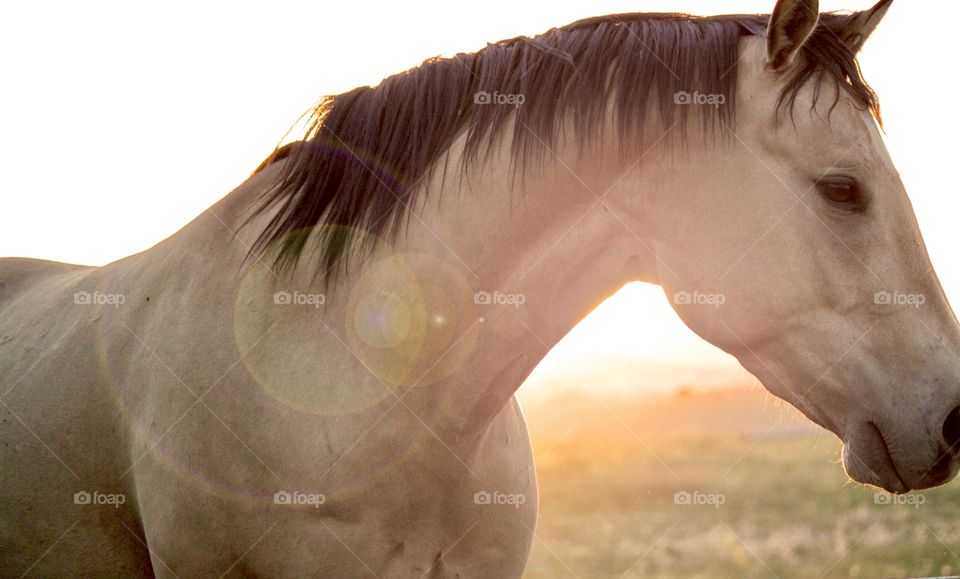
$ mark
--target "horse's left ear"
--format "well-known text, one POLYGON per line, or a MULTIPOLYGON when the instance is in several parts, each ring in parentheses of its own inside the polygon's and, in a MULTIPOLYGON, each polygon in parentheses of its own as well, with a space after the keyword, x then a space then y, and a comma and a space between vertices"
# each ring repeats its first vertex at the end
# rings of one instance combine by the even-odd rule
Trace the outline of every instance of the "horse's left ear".
POLYGON ((859 52, 868 38, 872 33, 885 15, 893 0, 880 0, 873 8, 856 13, 848 24, 839 34, 840 38, 855 52, 859 52))
POLYGON ((767 69, 776 72, 780 72, 788 68, 816 27, 819 17, 819 0, 778 0, 776 5, 770 17, 767 29, 767 54, 766 65, 767 69))

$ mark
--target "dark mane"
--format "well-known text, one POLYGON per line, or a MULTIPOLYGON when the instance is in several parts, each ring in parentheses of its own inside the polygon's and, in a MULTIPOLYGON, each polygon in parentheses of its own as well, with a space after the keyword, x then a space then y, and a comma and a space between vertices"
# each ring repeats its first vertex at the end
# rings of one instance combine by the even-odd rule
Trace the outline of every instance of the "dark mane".
MULTIPOLYGON (((558 138, 562 122, 569 118, 580 142, 589 142, 602 124, 611 90, 614 121, 622 151, 644 140, 644 118, 655 108, 666 127, 678 122, 683 136, 690 115, 697 115, 707 133, 734 122, 739 39, 747 35, 764 35, 768 16, 748 15, 697 17, 675 14, 624 14, 585 19, 531 38, 521 37, 494 43, 477 52, 427 60, 420 66, 387 78, 375 87, 360 87, 340 95, 324 97, 308 116, 306 129, 299 142, 277 149, 257 170, 282 159, 286 160, 275 185, 267 190, 253 216, 274 207, 278 208, 251 251, 262 251, 277 244, 276 264, 280 270, 296 265, 311 231, 319 224, 330 225, 319 230, 319 272, 335 274, 346 266, 342 258, 359 238, 358 230, 390 239, 400 231, 418 190, 458 135, 466 134, 462 168, 505 138, 510 139, 514 167, 521 169, 541 161, 545 152, 558 138), (725 95, 726 106, 674 107, 674 95, 680 91, 725 95), (523 106, 475 104, 475 94, 523 95, 523 106), (504 134, 509 121, 515 119, 512 134, 504 134)), ((802 62, 780 96, 778 105, 792 110, 798 92, 808 80, 815 79, 817 96, 824 80, 840 87, 879 120, 878 99, 862 77, 853 52, 838 36, 853 15, 823 14, 816 30, 803 48, 802 62)))

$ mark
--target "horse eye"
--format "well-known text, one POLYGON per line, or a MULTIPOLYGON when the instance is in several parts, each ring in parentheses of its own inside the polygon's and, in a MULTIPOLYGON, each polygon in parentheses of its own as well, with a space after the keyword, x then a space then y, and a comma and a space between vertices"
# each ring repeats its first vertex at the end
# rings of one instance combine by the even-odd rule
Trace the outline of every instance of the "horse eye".
POLYGON ((816 184, 818 190, 822 196, 834 205, 847 211, 856 212, 862 212, 866 207, 866 200, 856 179, 843 176, 830 176, 819 179, 816 184))

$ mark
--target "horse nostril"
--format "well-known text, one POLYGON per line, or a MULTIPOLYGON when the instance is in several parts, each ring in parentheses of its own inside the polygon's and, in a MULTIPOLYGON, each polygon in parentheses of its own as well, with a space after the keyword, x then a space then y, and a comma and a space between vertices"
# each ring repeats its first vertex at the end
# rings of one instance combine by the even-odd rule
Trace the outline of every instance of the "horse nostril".
POLYGON ((957 453, 960 449, 960 405, 951 411, 946 418, 942 430, 944 439, 952 452, 957 453))

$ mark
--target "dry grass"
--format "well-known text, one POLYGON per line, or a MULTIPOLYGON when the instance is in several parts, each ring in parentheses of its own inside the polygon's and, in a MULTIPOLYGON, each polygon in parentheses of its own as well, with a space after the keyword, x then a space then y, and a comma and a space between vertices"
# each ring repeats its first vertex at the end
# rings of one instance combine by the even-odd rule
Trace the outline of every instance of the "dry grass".
POLYGON ((876 504, 874 490, 849 482, 839 463, 840 442, 761 392, 738 391, 692 394, 653 401, 566 396, 559 400, 527 400, 526 411, 533 437, 541 492, 537 539, 525 576, 531 578, 581 577, 892 577, 946 575, 960 573, 960 485, 952 484, 910 500, 924 504, 876 504), (681 491, 701 493, 721 505, 676 505, 673 494, 681 491))

